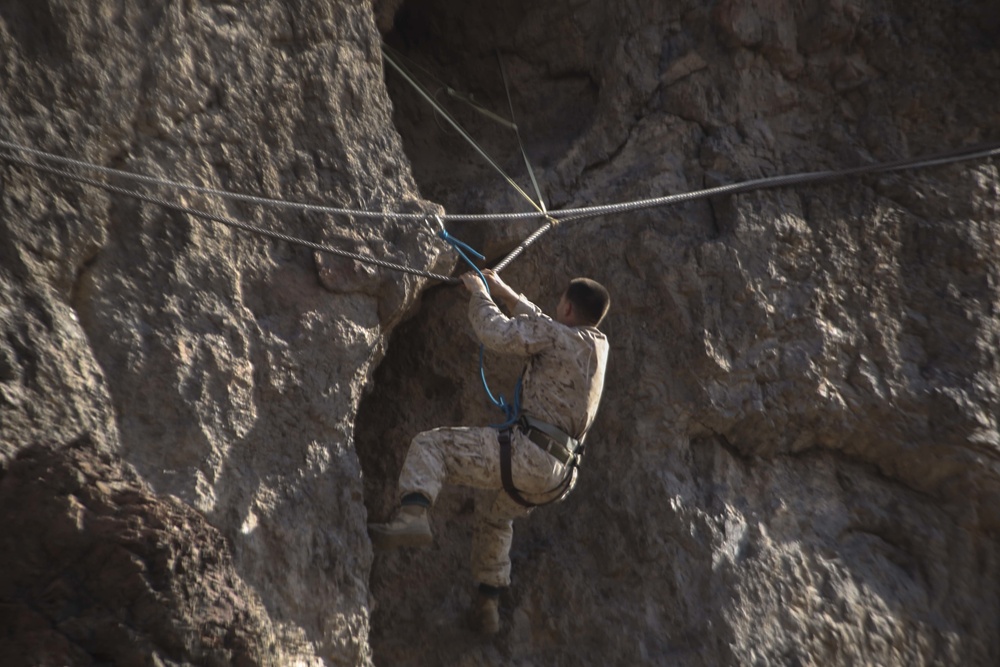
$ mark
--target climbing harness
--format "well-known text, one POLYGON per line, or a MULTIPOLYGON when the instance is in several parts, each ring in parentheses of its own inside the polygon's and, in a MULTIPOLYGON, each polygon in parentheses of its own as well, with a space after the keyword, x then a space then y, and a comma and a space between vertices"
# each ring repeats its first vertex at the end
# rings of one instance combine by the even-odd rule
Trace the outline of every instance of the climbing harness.
POLYGON ((583 444, 554 426, 523 414, 515 423, 498 429, 501 480, 504 490, 513 501, 527 508, 554 503, 565 497, 572 484, 574 472, 579 466, 583 452, 583 444), (517 488, 513 481, 512 468, 512 442, 514 429, 520 430, 536 445, 554 457, 566 466, 566 471, 563 479, 557 486, 541 495, 546 496, 554 494, 551 498, 540 503, 529 502, 517 488))
POLYGON ((519 421, 519 426, 528 433, 530 439, 543 450, 551 454, 561 462, 566 464, 582 455, 583 447, 581 441, 569 435, 557 427, 553 425, 534 418, 529 415, 523 415, 519 421))

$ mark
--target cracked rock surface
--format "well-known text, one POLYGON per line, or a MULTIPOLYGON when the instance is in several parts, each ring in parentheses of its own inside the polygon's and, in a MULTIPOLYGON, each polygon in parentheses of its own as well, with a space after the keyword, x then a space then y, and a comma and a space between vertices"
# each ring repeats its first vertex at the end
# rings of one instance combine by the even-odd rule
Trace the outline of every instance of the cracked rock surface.
MULTIPOLYGON (((1000 529, 1000 173, 992 160, 731 196, 559 225, 504 270, 505 279, 550 312, 567 277, 589 275, 611 288, 613 306, 604 328, 613 344, 603 405, 591 434, 580 484, 567 500, 515 524, 513 587, 501 597, 501 634, 487 641, 467 630, 469 540, 475 493, 450 487, 433 510, 433 548, 373 556, 364 523, 391 514, 399 468, 410 438, 424 428, 497 421, 481 390, 462 290, 245 232, 2 160, 0 172, 0 653, 17 664, 256 665, 992 665, 1000 662, 997 534, 1000 529)), ((386 0, 234 3, 41 0, 0 6, 0 139, 118 169, 267 197, 373 210, 432 213, 530 210, 530 206, 381 62, 380 39, 395 49, 526 192, 534 193, 512 131, 447 93, 448 87, 500 115, 514 115, 546 204, 554 208, 633 200, 763 177, 906 158, 1000 139, 1000 24, 992 2, 939 3, 921 0, 659 2, 386 0), (498 51, 510 86, 510 105, 498 70, 498 51)), ((328 215, 89 174, 172 202, 314 242, 446 274, 457 268, 453 254, 421 222, 328 215)), ((452 224, 450 231, 496 261, 539 225, 526 221, 452 224)), ((491 386, 509 394, 520 370, 517 360, 486 356, 491 386)))

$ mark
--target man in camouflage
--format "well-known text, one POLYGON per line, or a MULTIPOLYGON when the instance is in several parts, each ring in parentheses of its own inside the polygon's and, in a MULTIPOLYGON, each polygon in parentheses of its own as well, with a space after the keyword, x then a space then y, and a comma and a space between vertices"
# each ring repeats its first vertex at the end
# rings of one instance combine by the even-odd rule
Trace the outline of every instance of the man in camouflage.
POLYGON ((444 482, 484 489, 485 495, 476 501, 472 551, 472 572, 480 588, 473 619, 482 631, 492 634, 499 630, 498 598, 503 589, 510 585, 512 520, 527 515, 532 507, 561 499, 573 488, 577 475, 575 451, 594 421, 602 391, 608 352, 608 339, 597 329, 609 306, 608 292, 596 282, 582 277, 572 281, 560 299, 554 319, 543 314, 539 308, 505 284, 493 271, 483 272, 490 290, 474 272, 461 276, 471 296, 468 315, 479 339, 492 351, 528 357, 522 380, 521 408, 523 420, 505 432, 492 427, 440 428, 418 434, 411 442, 399 480, 400 511, 391 523, 368 525, 375 547, 426 546, 433 542, 426 510, 433 505, 444 482), (502 447, 508 447, 510 463, 505 484, 501 468, 502 447), (492 292, 513 316, 505 316, 491 297, 492 292))

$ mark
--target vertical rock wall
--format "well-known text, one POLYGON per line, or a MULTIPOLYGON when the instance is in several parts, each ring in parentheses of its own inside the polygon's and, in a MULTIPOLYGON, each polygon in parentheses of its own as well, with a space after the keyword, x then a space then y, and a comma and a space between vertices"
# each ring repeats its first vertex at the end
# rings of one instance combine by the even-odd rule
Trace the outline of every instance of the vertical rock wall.
MULTIPOLYGON (((476 642, 457 627, 473 592, 467 562, 473 494, 453 489, 434 510, 435 548, 424 553, 377 555, 372 573, 376 664, 681 664, 994 664, 1000 652, 993 630, 997 622, 998 299, 998 167, 987 161, 950 167, 744 195, 560 226, 506 271, 506 279, 550 310, 567 276, 590 274, 613 289, 613 308, 605 327, 613 350, 602 410, 591 436, 581 485, 568 500, 515 525, 514 584, 503 600, 503 630, 496 642, 476 642)), ((989 3, 856 2, 492 3, 469 10, 457 2, 403 2, 390 42, 449 84, 482 100, 505 102, 494 51, 502 51, 523 134, 552 207, 629 200, 772 175, 848 167, 996 140, 1000 22, 989 3)), ((475 377, 475 349, 460 292, 442 289, 428 295, 418 318, 400 328, 359 417, 358 440, 372 513, 389 512, 393 479, 410 436, 433 425, 495 422, 475 377)), ((397 120, 422 191, 452 210, 528 209, 460 140, 441 129, 410 91, 390 78, 397 120)), ((524 174, 513 135, 473 112, 459 111, 512 173, 524 174)), ((460 229, 496 258, 531 227, 495 224, 460 229)), ((512 388, 518 362, 488 357, 493 387, 512 388)))
MULTIPOLYGON (((604 405, 591 437, 583 481, 569 500, 516 525, 514 587, 503 597, 503 633, 485 642, 463 628, 472 494, 452 488, 434 509, 435 547, 373 558, 363 523, 388 515, 405 444, 421 428, 496 420, 481 394, 461 290, 314 253, 2 162, 0 166, 0 493, 7 571, 0 579, 1 647, 25 664, 158 660, 164 664, 904 664, 989 665, 997 662, 998 336, 998 174, 990 162, 733 197, 559 226, 506 271, 507 279, 549 309, 568 275, 591 275, 612 287, 614 306, 606 328, 613 345, 604 405)), ((496 111, 507 108, 494 53, 501 49, 519 125, 550 207, 628 200, 764 176, 917 155, 999 137, 1000 24, 990 2, 587 2, 310 1, 254 4, 43 0, 0 5, 0 137, 124 170, 266 196, 384 210, 521 211, 528 206, 381 66, 379 32, 405 56, 496 111)), ((423 227, 252 206, 211 195, 152 188, 160 197, 304 238, 444 272, 453 260, 423 227)), ((527 189, 522 163, 510 131, 465 108, 462 121, 527 189)), ((535 227, 525 223, 455 226, 455 234, 496 257, 535 227)), ((512 388, 518 363, 489 357, 493 386, 512 388)))
MULTIPOLYGON (((337 664, 364 664, 370 659, 367 579, 371 556, 352 428, 361 390, 384 348, 384 335, 414 302, 418 281, 236 231, 189 216, 5 163, 0 167, 0 367, 3 458, 7 462, 32 445, 57 451, 86 435, 87 448, 122 459, 157 496, 173 495, 198 512, 224 537, 202 548, 228 547, 236 574, 256 596, 278 639, 272 657, 278 664, 325 659, 337 664)), ((391 121, 373 15, 367 2, 260 3, 71 1, 47 0, 0 5, 0 133, 3 139, 106 166, 204 186, 278 198, 372 209, 433 210, 418 198, 391 121)), ((386 221, 354 220, 244 204, 205 194, 139 187, 171 201, 313 241, 430 268, 440 253, 428 232, 386 221)), ((160 659, 181 659, 163 648, 160 659)), ((53 614, 53 628, 66 620, 53 614)))

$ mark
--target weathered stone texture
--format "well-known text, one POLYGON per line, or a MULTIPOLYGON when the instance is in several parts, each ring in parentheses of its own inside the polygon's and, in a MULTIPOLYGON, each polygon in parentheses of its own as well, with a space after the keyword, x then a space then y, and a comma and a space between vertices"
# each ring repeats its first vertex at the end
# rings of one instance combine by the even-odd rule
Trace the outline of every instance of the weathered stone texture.
MULTIPOLYGON (((375 657, 382 664, 978 664, 996 663, 1000 649, 990 629, 997 615, 998 364, 998 171, 990 161, 955 166, 745 195, 560 226, 504 273, 508 281, 551 307, 567 275, 591 275, 612 287, 614 304, 605 328, 613 344, 604 407, 593 432, 581 485, 567 501, 515 526, 514 586, 504 600, 505 632, 485 647, 456 632, 437 642, 420 633, 457 623, 471 594, 465 564, 472 494, 444 496, 434 518, 439 547, 425 554, 377 557, 373 571, 375 657)), ((998 93, 998 22, 988 3, 787 3, 783 2, 499 4, 468 16, 456 3, 430 1, 402 7, 448 26, 438 41, 419 39, 428 29, 397 24, 395 37, 415 60, 447 70, 454 86, 502 101, 493 49, 503 51, 522 128, 551 206, 628 200, 771 175, 838 168, 929 153, 1000 137, 1000 117, 988 100, 998 93), (558 92, 568 73, 587 81, 569 104, 558 92), (555 144, 559 128, 578 128, 566 144, 555 144), (564 115, 546 116, 551 96, 564 115)), ((392 479, 409 436, 432 425, 497 420, 482 398, 461 294, 442 290, 426 297, 419 318, 400 327, 359 419, 358 437, 371 509, 387 512, 392 479), (431 400, 408 399, 420 386, 431 400)), ((400 126, 421 190, 451 209, 527 208, 515 195, 483 196, 492 174, 436 128, 430 116, 390 79, 400 126)), ((525 228, 492 226, 458 231, 499 256, 525 228)), ((484 142, 517 167, 516 141, 495 126, 474 118, 484 142)), ((486 360, 495 387, 512 388, 517 365, 497 358, 486 360)))
POLYGON ((277 638, 259 598, 237 574, 224 539, 198 512, 175 498, 155 496, 119 459, 98 452, 93 441, 86 437, 59 449, 36 445, 20 450, 0 480, 0 528, 5 536, 0 548, 4 571, 0 577, 1 653, 4 665, 146 665, 151 664, 280 665, 277 638))
MULTIPOLYGON (((473 493, 447 489, 434 509, 435 547, 373 558, 364 522, 388 515, 405 446, 420 429, 496 421, 479 385, 464 293, 459 289, 304 250, 0 161, 0 494, 4 494, 2 551, 14 555, 0 581, 6 640, 36 663, 211 664, 240 657, 248 664, 449 665, 617 664, 990 665, 1000 662, 998 574, 1000 411, 1000 176, 994 160, 721 198, 558 226, 503 272, 506 280, 550 310, 567 276, 590 274, 613 289, 606 396, 575 494, 515 525, 514 585, 502 599, 504 631, 492 642, 477 638, 463 626, 473 493), (134 594, 119 610, 95 555, 113 551, 134 594), (16 509, 32 497, 47 510, 35 520, 16 509), (186 572, 153 567, 173 558, 186 572)), ((0 138, 120 169, 270 197, 381 210, 481 212, 530 207, 381 62, 379 37, 441 80, 430 85, 527 191, 531 189, 511 131, 448 97, 444 82, 501 114, 508 112, 495 52, 501 51, 520 130, 550 208, 630 200, 766 176, 892 160, 1000 138, 1000 23, 993 2, 728 0, 499 2, 310 0, 254 3, 36 0, 0 3, 0 138)), ((448 273, 455 259, 425 225, 304 213, 154 186, 135 186, 166 199, 314 241, 448 273)), ((536 228, 537 221, 455 225, 452 231, 495 259, 536 228)), ((514 361, 487 357, 491 385, 509 394, 519 369, 514 361)))
MULTIPOLYGON (((367 662, 369 547, 358 463, 352 444, 353 415, 371 366, 381 357, 384 335, 402 316, 417 296, 417 281, 230 230, 195 218, 6 164, 0 169, 0 252, 3 457, 38 442, 57 448, 90 432, 97 447, 119 453, 158 494, 176 494, 223 532, 241 574, 258 594, 282 636, 309 661, 367 662)), ((389 100, 384 94, 378 37, 368 3, 360 2, 257 3, 249 6, 199 2, 47 1, 0 4, 1 71, 0 126, 4 139, 116 168, 213 187, 302 201, 374 208, 434 209, 418 199, 389 116, 389 100)), ((149 187, 152 195, 303 238, 430 267, 442 252, 426 229, 264 208, 195 193, 149 187)))

